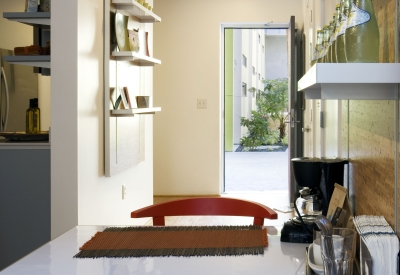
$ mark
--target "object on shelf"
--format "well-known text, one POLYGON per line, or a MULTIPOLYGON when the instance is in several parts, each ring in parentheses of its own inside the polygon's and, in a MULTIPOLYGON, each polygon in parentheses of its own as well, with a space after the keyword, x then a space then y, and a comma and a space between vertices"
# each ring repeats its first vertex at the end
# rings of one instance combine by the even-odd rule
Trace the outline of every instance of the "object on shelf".
POLYGON ((30 101, 29 107, 26 112, 26 133, 29 134, 35 134, 40 132, 40 110, 38 106, 38 98, 31 98, 30 101))
POLYGON ((122 104, 124 109, 130 109, 130 107, 125 94, 124 88, 120 87, 118 89, 120 95, 122 99, 122 104))
POLYGON ((150 57, 148 46, 148 32, 141 30, 139 30, 139 53, 144 55, 150 57))
POLYGON ((128 30, 128 34, 130 46, 130 50, 134 52, 139 52, 140 47, 139 46, 139 34, 138 30, 132 29, 134 30, 128 30))
POLYGON ((152 11, 152 6, 149 5, 148 8, 149 11, 152 11))
POLYGON ((122 14, 117 11, 115 13, 115 33, 119 50, 122 51, 130 51, 130 45, 128 35, 128 29, 127 29, 129 17, 122 14))
POLYGON ((26 0, 25 3, 25 12, 37 12, 38 10, 38 0, 26 0))
POLYGON ((144 1, 142 0, 137 0, 138 3, 142 5, 143 5, 144 1))
POLYGON ((128 87, 123 87, 123 92, 127 101, 129 109, 132 109, 133 108, 132 105, 130 98, 129 91, 128 92, 128 87))
POLYGON ((379 62, 379 30, 372 2, 371 0, 363 0, 361 1, 355 1, 352 3, 350 15, 348 20, 348 24, 345 33, 345 46, 347 62, 350 63, 375 63, 379 62))
POLYGON ((50 45, 48 41, 47 43, 48 47, 43 47, 36 45, 27 46, 23 47, 15 47, 14 50, 14 54, 15 56, 28 55, 49 55, 50 53, 50 45))
POLYGON ((113 109, 116 110, 117 110, 120 104, 122 99, 121 95, 119 95, 114 105, 114 102, 113 105, 113 109))
POLYGON ((152 105, 150 101, 151 101, 151 97, 149 96, 136 96, 137 107, 140 108, 147 108, 152 107, 152 105))
POLYGON ((40 11, 43 12, 50 12, 51 1, 49 0, 40 0, 40 11))
POLYGON ((1 131, 0 136, 4 137, 7 141, 48 141, 49 139, 49 132, 47 131, 44 131, 36 133, 32 134, 29 134, 25 132, 2 132, 1 131))

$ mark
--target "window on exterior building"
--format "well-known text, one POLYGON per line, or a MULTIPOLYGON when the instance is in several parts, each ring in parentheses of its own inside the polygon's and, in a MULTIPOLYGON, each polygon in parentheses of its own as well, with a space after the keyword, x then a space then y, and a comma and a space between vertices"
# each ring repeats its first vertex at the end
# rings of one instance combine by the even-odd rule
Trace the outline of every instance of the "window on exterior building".
POLYGON ((243 61, 242 60, 243 66, 247 68, 247 60, 246 56, 242 55, 243 61))
POLYGON ((256 70, 254 66, 253 67, 253 75, 256 75, 256 70))
POLYGON ((247 84, 243 82, 242 83, 242 95, 243 97, 247 97, 247 84))

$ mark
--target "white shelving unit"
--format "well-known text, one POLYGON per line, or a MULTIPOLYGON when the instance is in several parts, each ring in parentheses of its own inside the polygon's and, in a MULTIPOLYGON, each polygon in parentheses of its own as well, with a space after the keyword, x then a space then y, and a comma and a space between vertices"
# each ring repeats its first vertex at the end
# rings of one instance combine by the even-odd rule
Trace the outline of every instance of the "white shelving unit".
POLYGON ((116 51, 112 52, 112 56, 118 61, 129 61, 138 62, 140 66, 153 66, 157 64, 161 64, 161 61, 157 59, 140 54, 135 52, 129 51, 124 51, 120 52, 116 51))
POLYGON ((161 107, 153 107, 149 108, 140 108, 128 109, 124 109, 112 110, 111 113, 112 116, 133 116, 136 114, 154 114, 161 111, 161 107))
POLYGON ((128 29, 138 29, 149 32, 150 39, 147 43, 152 43, 151 24, 161 22, 161 18, 140 4, 135 0, 111 0, 110 5, 105 5, 104 17, 106 22, 105 27, 104 50, 104 88, 104 109, 105 113, 104 118, 104 142, 105 176, 109 177, 121 172, 145 160, 145 134, 146 124, 152 120, 146 115, 153 115, 161 111, 161 107, 157 107, 113 110, 113 104, 117 98, 110 98, 116 87, 129 86, 130 97, 132 100, 135 96, 151 94, 152 68, 155 65, 161 64, 161 60, 140 53, 129 51, 119 51, 114 49, 115 45, 115 39, 110 35, 114 35, 115 31, 111 29, 112 25, 110 20, 113 20, 113 13, 117 12, 129 17, 128 24, 128 29))
MULTIPOLYGON (((4 12, 3 17, 9 20, 29 25, 35 27, 43 29, 49 30, 51 26, 51 12, 4 12)), ((50 55, 39 55, 37 56, 13 56, 3 57, 4 60, 12 64, 27 65, 27 66, 47 68, 51 68, 51 60, 50 55)))
POLYGON ((148 23, 161 22, 161 18, 137 2, 138 1, 132 0, 113 0, 112 3, 115 4, 117 10, 124 10, 134 16, 138 18, 141 23, 148 23))
POLYGON ((31 66, 35 67, 50 68, 50 55, 39 55, 37 56, 5 56, 4 55, 3 60, 9 62, 7 63, 15 64, 31 66))
POLYGON ((3 17, 11 21, 14 21, 22 23, 36 27, 41 26, 46 26, 50 27, 51 23, 51 13, 49 12, 3 12, 3 17))
POLYGON ((396 98, 398 82, 400 84, 400 63, 316 63, 298 82, 298 90, 305 92, 305 99, 334 99, 367 100, 391 100, 396 98))

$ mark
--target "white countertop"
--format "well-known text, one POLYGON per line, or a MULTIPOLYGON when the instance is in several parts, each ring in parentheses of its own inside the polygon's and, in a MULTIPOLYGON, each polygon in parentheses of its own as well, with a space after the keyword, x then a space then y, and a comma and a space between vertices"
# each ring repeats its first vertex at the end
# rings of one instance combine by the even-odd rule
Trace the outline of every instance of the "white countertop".
POLYGON ((97 232, 107 228, 102 226, 77 226, 18 261, 0 272, 1 275, 20 275, 24 274, 35 275, 61 275, 65 274, 90 275, 100 274, 105 275, 125 275, 132 274, 137 275, 141 274, 164 275, 220 275, 224 274, 241 275, 263 275, 267 274, 280 275, 296 275, 305 274, 305 249, 309 244, 281 243, 278 235, 268 235, 269 245, 265 250, 264 255, 193 257, 165 257, 143 258, 117 258, 79 259, 72 257, 79 252, 79 248, 97 232))

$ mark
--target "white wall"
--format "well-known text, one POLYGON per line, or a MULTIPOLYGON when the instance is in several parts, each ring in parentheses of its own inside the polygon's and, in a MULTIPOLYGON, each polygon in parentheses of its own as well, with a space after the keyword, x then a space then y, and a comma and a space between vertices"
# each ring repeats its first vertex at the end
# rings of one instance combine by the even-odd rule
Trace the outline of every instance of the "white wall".
MULTIPOLYGON (((78 68, 78 118, 79 122, 78 129, 78 161, 79 165, 78 172, 78 207, 79 224, 99 224, 118 225, 143 224, 144 220, 135 220, 130 218, 130 212, 138 208, 151 204, 153 200, 153 149, 152 116, 145 116, 145 132, 145 160, 139 164, 118 174, 108 178, 104 177, 104 161, 103 146, 104 142, 103 129, 103 51, 102 43, 104 38, 102 34, 103 14, 103 1, 93 0, 89 1, 79 1, 78 68), (126 184, 126 198, 122 201, 122 184, 126 184)), ((152 95, 152 70, 146 70, 146 82, 144 94, 152 95)), ((150 49, 151 53, 152 32, 150 24, 150 49)))
POLYGON ((3 17, 3 12, 23 12, 25 7, 25 0, 15 0, 11 1, 0 1, 0 33, 2 37, 0 40, 0 48, 5 49, 12 50, 18 46, 27 46, 33 44, 33 28, 25 24, 17 23, 4 18, 3 17))
POLYGON ((154 67, 154 104, 163 108, 161 113, 154 118, 154 194, 176 195, 191 194, 218 194, 220 190, 221 150, 221 130, 220 62, 220 24, 230 22, 289 22, 291 14, 295 16, 299 26, 303 25, 302 2, 290 0, 273 1, 269 0, 256 0, 242 1, 234 0, 202 1, 165 0, 157 1, 154 10, 162 19, 162 23, 156 23, 154 27, 154 56, 162 60, 162 65, 154 67), (207 99, 208 109, 196 109, 196 101, 199 97, 207 99))
POLYGON ((288 57, 287 48, 287 35, 264 35, 266 47, 265 53, 266 51, 265 58, 265 78, 270 80, 274 79, 283 78, 288 78, 288 66, 287 61, 288 57))
MULTIPOLYGON (((106 225, 119 225, 144 224, 144 220, 134 220, 130 218, 130 212, 138 208, 152 203, 152 117, 146 118, 145 134, 146 138, 146 149, 145 161, 136 166, 109 178, 104 177, 104 160, 103 105, 103 8, 104 2, 100 0, 90 0, 82 1, 75 0, 71 1, 52 1, 52 32, 51 123, 52 131, 51 162, 52 207, 51 212, 52 238, 56 237, 77 224, 106 225), (122 184, 126 184, 127 188, 126 200, 122 200, 121 192, 122 184)), ((151 89, 151 83, 147 86, 151 89)))

